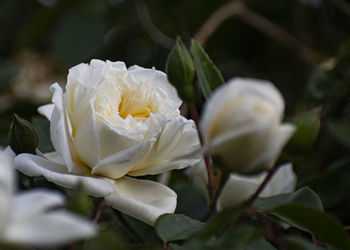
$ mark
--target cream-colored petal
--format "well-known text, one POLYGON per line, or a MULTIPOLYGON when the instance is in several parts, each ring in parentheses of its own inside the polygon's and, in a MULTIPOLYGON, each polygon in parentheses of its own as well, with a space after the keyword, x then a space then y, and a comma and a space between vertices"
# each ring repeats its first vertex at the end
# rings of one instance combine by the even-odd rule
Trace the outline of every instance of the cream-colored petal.
POLYGON ((159 216, 165 213, 174 213, 176 206, 176 193, 167 187, 159 183, 147 180, 143 180, 127 177, 119 178, 115 183, 115 191, 105 198, 106 202, 114 208, 124 213, 142 221, 153 226, 159 216))
POLYGON ((296 187, 297 177, 293 170, 292 164, 291 163, 288 163, 281 165, 270 181, 269 183, 263 191, 260 196, 265 197, 272 196, 284 193, 289 193, 293 191, 294 191, 295 187, 296 187))
POLYGON ((30 217, 28 217, 24 220, 18 220, 14 219, 9 225, 3 236, 3 240, 11 244, 29 247, 42 247, 51 248, 70 243, 73 241, 79 240, 91 237, 96 234, 96 225, 80 217, 68 212, 62 211, 51 211, 30 217))
POLYGON ((229 178, 221 192, 217 202, 217 210, 220 211, 224 209, 236 206, 241 203, 245 201, 255 192, 259 185, 263 180, 266 174, 261 175, 253 177, 249 177, 231 174, 229 178))
POLYGON ((97 165, 100 159, 101 151, 101 147, 97 127, 96 117, 94 108, 93 103, 90 103, 90 107, 87 112, 78 129, 77 129, 75 137, 73 141, 76 151, 82 161, 91 168, 91 169, 97 165))
POLYGON ((34 189, 29 191, 19 193, 14 196, 13 203, 13 207, 11 211, 11 214, 15 220, 23 220, 34 215, 39 215, 51 208, 55 206, 60 206, 64 205, 65 199, 63 195, 57 192, 41 189, 34 189))
POLYGON ((50 86, 54 92, 55 90, 53 100, 56 99, 55 103, 61 103, 55 106, 52 113, 50 127, 50 134, 52 143, 56 151, 62 156, 65 161, 68 170, 71 172, 74 166, 70 150, 71 150, 71 141, 70 136, 68 133, 65 114, 63 110, 60 106, 62 105, 62 89, 57 85, 50 86))
POLYGON ((269 141, 269 145, 266 148, 263 155, 260 156, 255 159, 257 165, 272 167, 278 158, 283 148, 286 144, 293 134, 295 130, 295 126, 293 124, 285 123, 283 124, 278 126, 278 128, 273 132, 272 137, 269 141))
POLYGON ((0 235, 5 228, 8 222, 8 216, 10 212, 11 208, 12 198, 14 191, 15 187, 14 186, 15 180, 13 162, 12 163, 14 154, 9 147, 3 151, 0 151, 0 235))
POLYGON ((49 104, 41 106, 38 109, 38 113, 39 113, 44 116, 50 121, 51 121, 51 118, 53 110, 55 106, 54 104, 49 104))
POLYGON ((149 69, 148 69, 135 65, 136 66, 129 67, 128 70, 129 76, 130 76, 137 82, 142 82, 146 83, 149 82, 162 94, 168 97, 168 102, 173 102, 174 106, 175 107, 179 108, 182 102, 180 98, 179 98, 176 90, 169 82, 165 73, 154 69, 155 68, 149 69))
POLYGON ((103 197, 110 193, 114 191, 113 181, 105 178, 100 178, 70 174, 66 172, 65 167, 52 162, 44 158, 29 154, 20 154, 15 158, 14 163, 15 167, 20 171, 25 174, 31 176, 43 176, 49 181, 61 186, 68 188, 74 188, 81 184, 88 194, 98 197, 103 197))
POLYGON ((116 179, 121 177, 128 173, 131 168, 136 165, 148 154, 151 149, 151 147, 154 142, 152 139, 148 141, 144 142, 114 154, 101 160, 98 164, 92 171, 93 174, 98 174, 112 179, 116 179))
POLYGON ((181 169, 195 164, 199 162, 201 156, 199 154, 192 157, 182 159, 181 156, 194 151, 200 148, 197 130, 195 128, 192 120, 187 120, 181 117, 168 122, 161 133, 149 156, 135 166, 129 173, 131 176, 140 176, 150 174, 159 174, 174 169, 181 169))

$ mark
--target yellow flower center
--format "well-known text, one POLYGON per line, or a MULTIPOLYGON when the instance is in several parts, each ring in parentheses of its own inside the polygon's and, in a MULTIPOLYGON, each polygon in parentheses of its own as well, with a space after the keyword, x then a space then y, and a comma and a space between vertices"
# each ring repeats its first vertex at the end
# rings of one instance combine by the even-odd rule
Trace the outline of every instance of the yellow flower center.
POLYGON ((129 115, 130 115, 138 120, 144 121, 145 120, 149 117, 152 112, 153 114, 152 106, 149 101, 139 97, 137 92, 131 91, 133 92, 127 92, 122 95, 118 110, 119 112, 120 118, 121 116, 124 120, 129 115))

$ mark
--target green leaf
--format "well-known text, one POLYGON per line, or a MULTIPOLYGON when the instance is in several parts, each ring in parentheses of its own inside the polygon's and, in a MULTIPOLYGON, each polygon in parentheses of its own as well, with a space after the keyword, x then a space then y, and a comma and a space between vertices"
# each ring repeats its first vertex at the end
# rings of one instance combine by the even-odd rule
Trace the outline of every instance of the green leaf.
POLYGON ((300 250, 323 250, 326 248, 323 248, 319 247, 313 243, 306 240, 302 238, 293 236, 289 236, 283 239, 287 247, 287 249, 300 250))
POLYGON ((196 249, 207 250, 226 249, 235 250, 249 250, 254 249, 269 250, 273 250, 275 249, 268 246, 271 245, 266 242, 259 241, 262 237, 263 233, 262 229, 250 224, 244 223, 235 226, 230 229, 223 234, 219 237, 213 236, 205 239, 198 237, 192 240, 186 244, 180 249, 187 250, 198 250, 196 249))
POLYGON ((172 49, 168 57, 166 67, 167 76, 170 83, 175 86, 181 99, 187 102, 191 102, 195 101, 195 94, 193 86, 193 82, 195 74, 194 64, 191 56, 187 49, 184 45, 179 37, 177 37, 176 43, 172 49))
POLYGON ((104 230, 106 231, 101 232, 95 237, 86 241, 85 243, 84 250, 101 250, 99 249, 108 250, 121 249, 125 249, 115 233, 109 230, 104 230))
POLYGON ((188 238, 192 235, 200 231, 205 227, 205 223, 192 219, 184 215, 180 214, 164 214, 157 219, 155 226, 155 230, 158 236, 165 242, 173 241, 178 240, 184 240, 188 238))
POLYGON ((258 238, 260 239, 255 240, 246 246, 245 245, 244 250, 275 250, 277 249, 273 246, 267 241, 263 238, 258 238))
POLYGON ((299 205, 290 204, 288 205, 283 205, 275 208, 270 212, 274 215, 280 218, 289 224, 298 228, 302 230, 310 233, 316 236, 316 238, 328 244, 332 244, 337 247, 341 249, 350 249, 350 239, 347 232, 343 228, 343 227, 335 218, 328 214, 313 208, 303 206, 299 205))
POLYGON ((314 144, 318 136, 320 128, 321 123, 320 125, 321 108, 317 108, 312 110, 297 117, 293 121, 296 127, 296 130, 291 139, 287 145, 285 151, 289 154, 295 155, 302 154, 310 150, 314 144))
POLYGON ((314 191, 307 187, 304 187, 294 192, 286 194, 282 194, 265 198, 259 198, 254 202, 253 206, 258 209, 263 210, 271 210, 277 207, 282 205, 293 204, 303 205, 303 206, 312 208, 323 212, 323 206, 321 201, 317 194, 314 191))
POLYGON ((350 121, 334 121, 328 123, 328 129, 332 136, 345 146, 350 147, 350 121))
POLYGON ((208 99, 211 94, 212 90, 224 83, 224 80, 220 72, 210 59, 208 55, 200 45, 199 43, 192 39, 192 52, 194 59, 195 66, 197 74, 198 81, 205 98, 208 99))
POLYGON ((67 209, 68 209, 74 212, 85 216, 89 214, 92 208, 92 203, 87 194, 84 190, 82 185, 81 183, 73 190, 72 190, 68 197, 67 202, 67 209))

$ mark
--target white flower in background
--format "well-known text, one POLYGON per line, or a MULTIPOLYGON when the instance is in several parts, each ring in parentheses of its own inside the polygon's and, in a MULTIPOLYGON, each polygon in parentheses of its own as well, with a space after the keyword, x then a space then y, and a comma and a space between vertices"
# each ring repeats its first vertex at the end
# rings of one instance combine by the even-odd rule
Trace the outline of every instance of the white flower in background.
MULTIPOLYGON (((237 174, 230 174, 230 175, 219 196, 216 206, 218 211, 220 211, 226 208, 234 207, 247 200, 253 195, 265 178, 268 173, 265 171, 255 176, 245 176, 237 174)), ((294 191, 297 179, 296 175, 293 171, 291 163, 287 163, 280 166, 259 196, 260 197, 267 197, 294 191)), ((207 186, 208 179, 205 164, 202 162, 189 169, 187 173, 193 183, 208 199, 207 186)))
POLYGON ((181 116, 179 110, 181 102, 174 87, 168 82, 165 73, 152 69, 146 69, 138 66, 134 66, 127 69, 123 62, 116 62, 93 60, 89 64, 80 64, 70 69, 65 94, 57 83, 51 86, 53 104, 46 105, 39 108, 39 112, 47 117, 51 122, 51 139, 56 152, 39 156, 28 154, 21 154, 15 158, 16 168, 30 176, 36 176, 43 175, 50 181, 68 188, 74 188, 80 180, 89 194, 98 197, 105 197, 106 202, 115 208, 127 214, 152 225, 161 214, 174 212, 176 205, 176 193, 167 187, 157 182, 128 177, 159 174, 174 169, 181 169, 195 164, 199 161, 199 157, 180 159, 181 155, 198 149, 199 141, 193 120, 188 120, 181 116))
POLYGON ((231 172, 236 172, 242 174, 253 174, 265 169, 271 168, 278 157, 283 147, 294 132, 294 126, 291 124, 281 124, 284 110, 284 100, 280 93, 274 85, 267 81, 252 79, 234 78, 214 92, 206 104, 201 121, 201 129, 210 154, 217 156, 219 164, 231 172))
POLYGON ((73 241, 93 236, 96 231, 96 225, 67 211, 60 209, 51 210, 64 204, 64 197, 60 194, 55 192, 44 190, 32 190, 15 194, 13 161, 14 153, 8 148, 4 151, 0 151, 0 244, 10 244, 31 247, 51 247, 69 243, 73 241))

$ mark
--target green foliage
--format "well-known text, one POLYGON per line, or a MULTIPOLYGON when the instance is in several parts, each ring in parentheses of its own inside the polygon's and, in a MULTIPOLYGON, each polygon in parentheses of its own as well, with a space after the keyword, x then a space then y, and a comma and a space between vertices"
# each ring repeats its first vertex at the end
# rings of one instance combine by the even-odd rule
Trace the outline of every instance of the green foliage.
POLYGON ((266 211, 275 209, 275 208, 283 205, 292 204, 301 205, 315 209, 323 212, 323 206, 321 201, 317 194, 314 191, 307 187, 304 187, 294 192, 287 194, 282 194, 265 198, 259 198, 254 202, 253 207, 260 210, 266 210, 266 211))
POLYGON ((341 249, 350 249, 350 239, 348 233, 344 230, 342 225, 332 216, 326 213, 313 208, 300 205, 289 204, 287 205, 283 205, 275 208, 270 212, 280 218, 291 225, 292 225, 316 236, 317 238, 326 243, 331 244, 341 249))
POLYGON ((195 71, 193 61, 191 56, 187 49, 184 45, 179 36, 175 44, 170 53, 167 60, 166 69, 167 74, 169 82, 175 86, 181 99, 187 102, 193 102, 195 99, 195 95, 193 85, 195 75, 195 71))
POLYGON ((198 81, 205 98, 209 98, 211 94, 212 90, 224 83, 224 80, 220 72, 209 57, 205 50, 201 47, 199 43, 192 39, 192 45, 191 49, 194 59, 195 67, 197 75, 198 81))
POLYGON ((155 226, 155 230, 158 236, 165 242, 180 240, 184 240, 203 229, 205 225, 205 223, 192 219, 184 215, 180 214, 164 214, 157 219, 155 226))
POLYGON ((66 208, 76 213, 87 216, 91 211, 92 207, 92 203, 87 194, 83 189, 83 185, 79 185, 77 188, 72 191, 68 197, 66 206, 68 207, 66 208))
POLYGON ((333 121, 328 123, 328 129, 332 136, 345 146, 350 147, 350 122, 348 121, 333 121))
POLYGON ((9 144, 16 154, 25 153, 30 153, 35 154, 36 149, 38 144, 38 136, 36 131, 32 124, 28 121, 22 118, 15 114, 13 116, 13 120, 10 127, 9 134, 9 144))
POLYGON ((317 108, 301 115, 297 117, 293 120, 293 124, 296 126, 296 130, 293 135, 291 139, 288 143, 285 150, 288 154, 298 155, 299 154, 304 154, 308 152, 312 147, 315 143, 318 136, 321 124, 320 122, 321 112, 321 108, 317 108))

